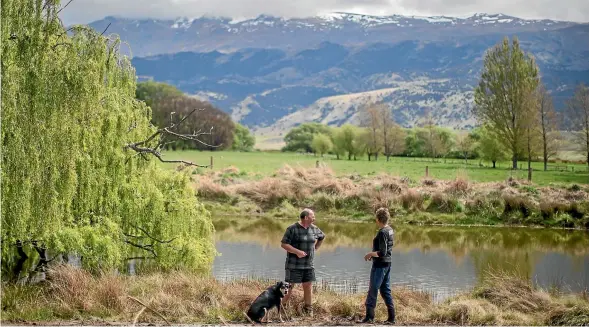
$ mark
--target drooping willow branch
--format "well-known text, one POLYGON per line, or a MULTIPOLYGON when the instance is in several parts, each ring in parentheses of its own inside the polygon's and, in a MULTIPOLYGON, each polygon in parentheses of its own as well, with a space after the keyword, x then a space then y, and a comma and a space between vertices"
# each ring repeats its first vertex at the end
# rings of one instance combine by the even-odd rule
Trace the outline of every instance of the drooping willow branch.
POLYGON ((124 149, 132 149, 142 156, 147 153, 151 154, 158 158, 161 162, 168 163, 182 163, 188 166, 194 166, 208 169, 209 165, 202 165, 183 160, 166 160, 162 158, 160 151, 164 145, 174 142, 175 141, 167 141, 166 138, 171 136, 183 140, 195 141, 206 146, 213 148, 219 147, 220 146, 209 145, 198 138, 204 135, 212 135, 213 127, 207 132, 203 132, 200 130, 193 132, 193 134, 181 134, 174 131, 176 129, 191 115, 198 110, 205 110, 203 109, 193 109, 190 113, 183 118, 177 123, 172 122, 169 126, 159 129, 145 140, 138 142, 125 145, 124 149), (159 141, 155 147, 150 147, 144 146, 159 136, 159 141))

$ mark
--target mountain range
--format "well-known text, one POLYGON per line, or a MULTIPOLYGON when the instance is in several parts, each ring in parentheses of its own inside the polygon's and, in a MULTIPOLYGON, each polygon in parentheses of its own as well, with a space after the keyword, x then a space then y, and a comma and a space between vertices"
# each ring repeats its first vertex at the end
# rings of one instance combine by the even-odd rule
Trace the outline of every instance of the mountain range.
POLYGON ((211 102, 260 135, 279 135, 302 122, 317 121, 335 125, 358 122, 358 109, 369 102, 383 101, 389 105, 396 121, 406 127, 414 126, 428 111, 440 125, 457 128, 472 128, 476 123, 472 115, 473 91, 481 72, 485 51, 507 37, 517 36, 524 50, 534 55, 540 68, 543 80, 553 96, 557 110, 561 110, 579 82, 589 83, 589 24, 549 20, 528 20, 501 14, 478 14, 464 18, 449 17, 373 16, 348 13, 333 13, 316 17, 289 19, 262 15, 254 19, 239 21, 221 17, 180 18, 173 20, 139 20, 111 17, 88 24, 101 32, 109 25, 108 32, 117 34, 130 45, 133 56, 132 61, 141 80, 151 79, 172 84, 188 94, 211 102))

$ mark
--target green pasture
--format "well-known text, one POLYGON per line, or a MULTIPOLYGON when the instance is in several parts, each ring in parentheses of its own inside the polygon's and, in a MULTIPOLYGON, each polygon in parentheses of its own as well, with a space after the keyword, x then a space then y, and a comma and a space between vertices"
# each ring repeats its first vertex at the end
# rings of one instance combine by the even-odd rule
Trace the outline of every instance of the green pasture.
MULTIPOLYGON (((483 162, 481 167, 478 160, 469 160, 467 165, 464 160, 450 159, 433 161, 428 158, 416 158, 392 157, 388 163, 385 157, 381 157, 376 161, 368 161, 366 157, 353 160, 342 159, 338 160, 333 156, 326 155, 322 158, 311 154, 272 152, 186 151, 165 151, 162 156, 168 160, 181 159, 204 165, 208 165, 213 156, 213 170, 221 170, 233 166, 244 172, 265 175, 271 175, 286 164, 295 167, 303 167, 310 168, 315 166, 317 161, 327 165, 338 175, 358 174, 363 175, 377 174, 382 172, 401 177, 405 176, 415 180, 423 179, 427 166, 430 178, 450 180, 459 175, 467 177, 470 181, 484 182, 503 181, 512 176, 519 179, 527 179, 526 162, 519 163, 524 170, 512 171, 510 162, 500 162, 495 169, 491 168, 491 163, 483 162)), ((588 183, 589 176, 586 165, 555 163, 549 165, 550 171, 543 171, 543 164, 539 162, 533 162, 533 183, 540 185, 548 185, 552 183, 588 183), (554 170, 558 168, 563 171, 554 170)), ((170 168, 175 168, 177 164, 163 163, 170 168)))

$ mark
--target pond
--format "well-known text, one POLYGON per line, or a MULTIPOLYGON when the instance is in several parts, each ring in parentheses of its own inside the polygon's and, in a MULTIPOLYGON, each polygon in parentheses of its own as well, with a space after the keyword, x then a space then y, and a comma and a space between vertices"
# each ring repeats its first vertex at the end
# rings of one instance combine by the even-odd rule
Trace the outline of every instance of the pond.
MULTIPOLYGON (((483 280, 487 272, 509 272, 532 281, 537 285, 546 289, 556 287, 566 292, 576 292, 589 289, 589 233, 583 231, 498 227, 394 226, 395 232, 395 245, 393 249, 391 283, 395 286, 403 286, 426 291, 438 300, 456 293, 472 289, 478 282, 483 280)), ((245 278, 257 278, 275 280, 284 278, 284 264, 286 253, 280 246, 280 241, 287 226, 297 220, 289 221, 247 217, 225 218, 215 218, 217 251, 222 254, 214 261, 213 274, 218 280, 229 280, 245 278)), ((366 292, 371 263, 363 261, 363 257, 369 250, 378 227, 373 223, 327 222, 318 218, 315 224, 326 233, 327 237, 315 257, 317 285, 342 293, 366 292)))

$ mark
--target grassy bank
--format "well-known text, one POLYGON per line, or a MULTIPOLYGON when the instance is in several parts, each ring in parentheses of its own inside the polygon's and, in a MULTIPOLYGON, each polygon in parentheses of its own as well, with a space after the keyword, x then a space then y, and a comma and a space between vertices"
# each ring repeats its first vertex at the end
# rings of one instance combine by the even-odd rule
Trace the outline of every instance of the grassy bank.
POLYGON ((326 166, 315 168, 293 167, 286 165, 269 176, 253 175, 233 167, 219 171, 209 171, 195 170, 192 176, 200 198, 205 202, 214 215, 252 215, 279 218, 291 218, 303 207, 313 208, 325 218, 362 219, 371 219, 375 209, 382 206, 388 208, 394 214, 394 223, 421 224, 496 225, 518 225, 589 229, 589 190, 586 185, 539 186, 522 180, 510 179, 499 182, 472 182, 466 172, 462 172, 452 180, 422 179, 415 180, 407 177, 396 177, 390 174, 356 175, 336 175, 332 169, 326 166))
MULTIPOLYGON (((270 176, 286 164, 296 167, 314 168, 317 160, 331 167, 336 175, 343 176, 352 174, 365 176, 376 175, 381 173, 418 180, 424 177, 427 165, 430 177, 439 180, 453 180, 457 174, 466 173, 472 182, 493 182, 504 181, 510 177, 521 179, 527 178, 527 162, 520 163, 525 170, 510 171, 511 162, 498 162, 494 170, 488 162, 482 162, 483 167, 479 166, 479 160, 469 160, 467 165, 463 160, 456 159, 438 160, 434 162, 428 158, 416 158, 394 157, 388 162, 382 156, 376 161, 368 161, 366 157, 358 157, 358 160, 336 160, 335 157, 326 155, 322 158, 317 156, 305 154, 274 152, 233 152, 223 151, 219 152, 197 151, 170 151, 162 153, 166 159, 183 159, 202 164, 209 164, 213 155, 213 171, 221 171, 230 167, 236 167, 241 171, 252 173, 262 176, 270 176)), ((549 165, 550 170, 545 172, 541 162, 532 162, 534 183, 541 186, 547 186, 553 183, 576 183, 580 184, 589 182, 589 175, 585 164, 558 161, 549 165), (565 171, 557 171, 556 169, 568 169, 565 171)), ((177 164, 162 164, 173 170, 177 164)))
MULTIPOLYGON (((247 323, 242 313, 262 290, 270 285, 273 281, 239 281, 223 284, 209 278, 178 272, 165 274, 158 273, 142 276, 124 276, 109 274, 94 276, 70 266, 63 266, 49 272, 49 280, 38 285, 19 286, 2 284, 2 323, 54 323, 82 321, 86 324, 111 322, 126 323, 165 323, 158 313, 171 323, 247 323), (156 312, 145 310, 134 298, 156 312)), ((402 288, 393 289, 399 324, 464 325, 589 325, 589 302, 586 294, 567 295, 535 289, 527 282, 505 275, 494 275, 487 278, 485 282, 471 291, 450 298, 440 303, 434 303, 429 294, 402 288)), ((314 317, 306 317, 301 314, 302 292, 297 289, 287 310, 289 320, 284 324, 350 324, 352 319, 362 317, 365 294, 339 295, 319 289, 315 290, 314 317)), ((377 310, 377 319, 385 320, 387 314, 380 298, 377 310)))

